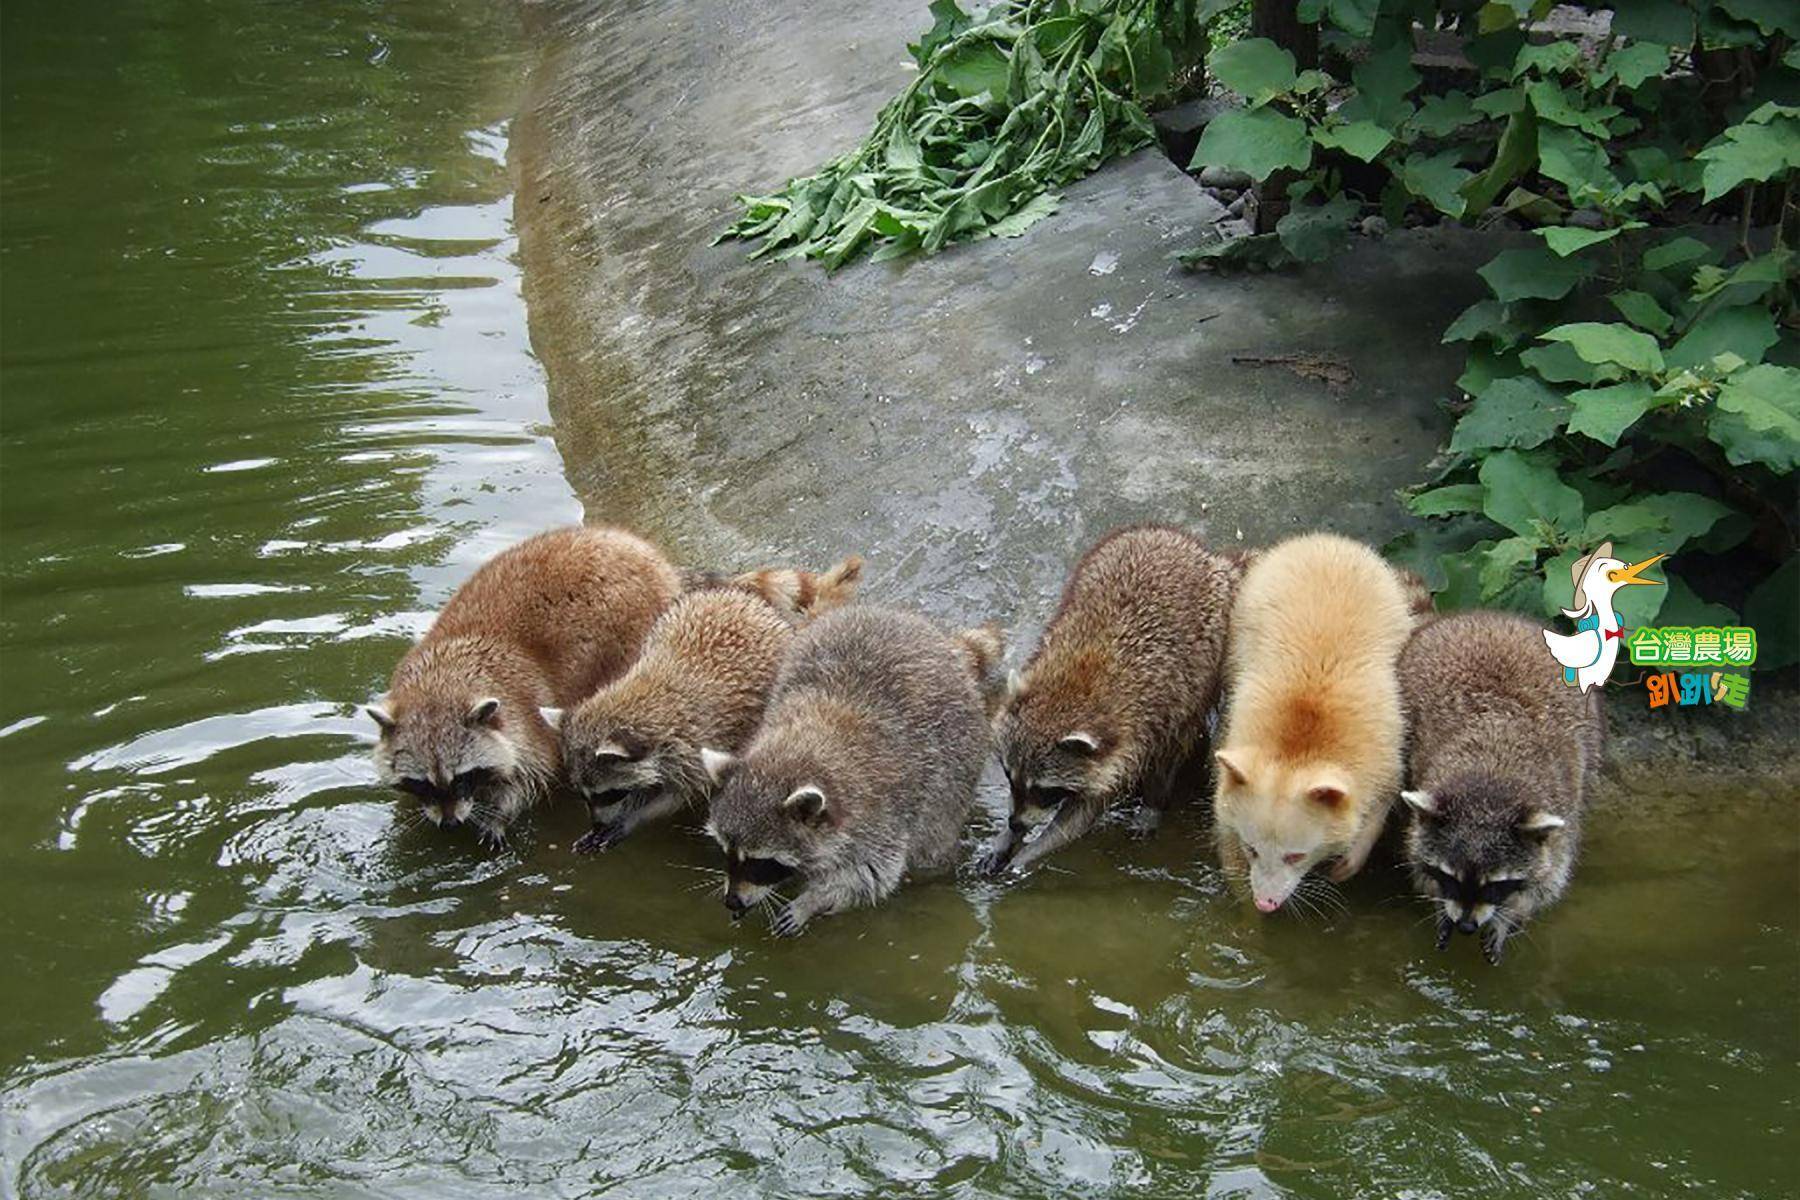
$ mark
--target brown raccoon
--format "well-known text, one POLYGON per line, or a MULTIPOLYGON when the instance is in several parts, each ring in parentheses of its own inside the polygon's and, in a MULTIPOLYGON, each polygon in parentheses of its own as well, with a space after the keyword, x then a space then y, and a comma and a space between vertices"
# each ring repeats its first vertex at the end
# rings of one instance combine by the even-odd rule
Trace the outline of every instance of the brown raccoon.
POLYGON ((939 871, 953 866, 961 830, 969 814, 988 749, 985 674, 1001 650, 991 627, 950 638, 920 616, 861 605, 828 613, 799 632, 784 662, 761 725, 740 759, 709 748, 705 758, 720 786, 712 802, 709 830, 727 855, 726 905, 736 916, 765 900, 780 883, 795 879, 801 889, 775 919, 777 934, 797 935, 812 918, 886 898, 908 873, 939 871))
POLYGON ((656 622, 637 661, 624 676, 600 689, 561 720, 563 757, 570 781, 587 801, 594 828, 574 845, 577 853, 593 853, 614 843, 642 824, 706 800, 712 785, 701 756, 703 747, 736 754, 755 729, 793 631, 792 615, 840 606, 852 597, 862 561, 853 557, 822 576, 791 570, 767 570, 692 592, 680 599, 656 622))
POLYGON ((1134 792, 1142 795, 1139 830, 1150 832, 1183 779, 1219 694, 1230 608, 1242 566, 1208 550, 1197 538, 1177 528, 1146 526, 1114 531, 1089 550, 1076 567, 1065 588, 1057 611, 1024 671, 1014 677, 995 726, 999 752, 1010 786, 1013 806, 1007 827, 984 860, 987 872, 1022 871, 1084 833, 1111 802, 1134 792), (1024 842, 1027 833, 1047 823, 1035 840, 1024 842))
POLYGON ((680 575, 654 546, 627 531, 608 528, 567 528, 538 535, 495 556, 457 590, 421 641, 401 659, 384 700, 366 709, 381 728, 374 759, 381 781, 416 797, 425 816, 440 827, 470 823, 487 840, 500 840, 507 825, 547 790, 558 772, 557 736, 539 709, 574 702, 626 669, 657 618, 679 593, 680 575))
POLYGON ((759 596, 771 605, 793 617, 816 616, 849 602, 854 596, 863 565, 861 556, 851 555, 826 572, 817 573, 791 568, 763 568, 734 575, 721 572, 692 570, 683 573, 683 588, 689 591, 724 588, 734 588, 759 596))
POLYGON ((1360 869, 1377 839, 1400 782, 1402 723, 1395 663, 1416 619, 1417 603, 1398 574, 1368 547, 1333 534, 1313 534, 1291 539, 1263 552, 1243 577, 1232 613, 1227 715, 1217 754, 1216 835, 1226 871, 1248 878, 1258 909, 1272 913, 1286 901, 1313 867, 1331 859, 1330 877, 1341 881, 1360 869))
POLYGON ((1409 790, 1401 793, 1411 812, 1407 853, 1419 894, 1439 904, 1438 947, 1445 948, 1453 932, 1480 934, 1488 961, 1499 963, 1507 937, 1566 890, 1576 859, 1587 795, 1596 782, 1603 750, 1604 722, 1599 690, 1584 694, 1564 685, 1562 668, 1545 649, 1541 625, 1510 613, 1472 612, 1445 617, 1413 634, 1399 660, 1399 677, 1408 723, 1409 790))

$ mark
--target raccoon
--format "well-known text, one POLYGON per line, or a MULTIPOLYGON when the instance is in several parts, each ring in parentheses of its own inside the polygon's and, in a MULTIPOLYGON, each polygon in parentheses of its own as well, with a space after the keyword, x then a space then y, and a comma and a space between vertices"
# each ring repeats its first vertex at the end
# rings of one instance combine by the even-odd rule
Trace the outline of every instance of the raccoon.
POLYGON ((794 630, 794 617, 842 605, 852 597, 862 561, 853 557, 821 576, 795 571, 765 572, 685 594, 654 625, 639 658, 624 676, 600 689, 565 716, 548 711, 547 718, 560 719, 563 758, 570 782, 586 799, 594 827, 573 846, 577 853, 593 853, 607 848, 647 821, 659 819, 706 799, 712 784, 700 757, 703 746, 736 753, 754 730, 794 630))
POLYGON ((1445 949, 1453 933, 1480 934, 1487 960, 1499 964, 1507 938, 1527 920, 1559 898, 1567 886, 1577 857, 1585 800, 1596 781, 1602 756, 1605 723, 1598 689, 1585 694, 1563 685, 1562 667, 1545 651, 1540 624, 1498 612, 1474 612, 1444 617, 1414 634, 1399 660, 1399 678, 1408 721, 1409 789, 1401 794, 1412 815, 1406 839, 1410 865, 1419 894, 1438 904, 1437 947, 1445 949))
POLYGON ((1243 567, 1178 528, 1146 526, 1115 530, 1084 554, 1064 589, 1058 608, 1030 662, 1011 680, 994 732, 1013 800, 1008 825, 982 861, 987 873, 1022 872, 1087 831, 1111 802, 1135 792, 1142 796, 1137 828, 1140 834, 1152 833, 1173 793, 1181 787, 1220 691, 1229 611, 1243 567))
POLYGON ((366 710, 380 728, 374 761, 381 782, 416 798, 425 817, 442 828, 470 824, 486 841, 498 842, 509 824, 549 789, 560 767, 556 732, 540 715, 543 707, 576 701, 627 668, 656 619, 680 591, 680 574, 653 545, 626 531, 608 528, 567 528, 538 535, 493 557, 456 591, 421 641, 401 659, 385 698, 366 710))
POLYGON ((1377 839, 1400 782, 1402 723, 1395 663, 1418 615, 1401 577, 1368 547, 1333 534, 1310 534, 1286 541, 1264 552, 1246 572, 1233 607, 1226 723, 1217 754, 1216 833, 1221 860, 1228 873, 1248 880, 1258 910, 1274 913, 1293 894, 1311 868, 1333 859, 1327 877, 1340 882, 1360 870, 1377 839))
POLYGON ((988 750, 986 684, 1002 646, 992 627, 948 637, 922 617, 889 609, 853 606, 826 614, 798 633, 778 676, 761 725, 740 758, 709 747, 703 756, 717 784, 708 829, 726 855, 726 905, 735 917, 771 897, 774 888, 792 880, 800 889, 772 922, 777 935, 796 936, 814 917, 884 900, 907 874, 945 870, 952 865, 988 750))
POLYGON ((763 568, 736 574, 710 570, 690 570, 683 573, 683 591, 694 591, 727 588, 750 592, 794 619, 808 618, 845 604, 853 598, 864 563, 860 556, 851 555, 827 571, 819 573, 793 568, 763 568))

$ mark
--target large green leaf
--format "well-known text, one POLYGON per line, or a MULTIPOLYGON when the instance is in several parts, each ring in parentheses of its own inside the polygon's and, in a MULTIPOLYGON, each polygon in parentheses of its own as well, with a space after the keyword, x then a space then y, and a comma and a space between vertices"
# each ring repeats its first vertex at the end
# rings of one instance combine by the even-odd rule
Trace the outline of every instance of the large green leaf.
POLYGON ((1744 621, 1757 631, 1758 649, 1757 667, 1766 670, 1784 667, 1800 659, 1800 556, 1790 556, 1748 596, 1744 609, 1744 621))
POLYGON ((1253 38, 1231 43, 1214 52, 1207 60, 1207 70, 1221 84, 1244 97, 1251 107, 1259 107, 1277 96, 1292 90, 1297 78, 1295 58, 1292 53, 1266 38, 1253 38))
POLYGON ((1307 262, 1322 261, 1348 240, 1348 224, 1359 208, 1357 202, 1346 196, 1339 195, 1318 206, 1295 205, 1277 223, 1276 232, 1284 248, 1298 260, 1307 262))
POLYGON ((1457 165, 1461 151, 1452 149, 1430 156, 1417 153, 1408 156, 1400 170, 1400 179, 1409 192, 1429 201, 1440 211, 1451 217, 1462 217, 1467 203, 1460 189, 1473 176, 1471 172, 1457 165))
POLYGON ((1716 0, 1717 6, 1738 19, 1754 23, 1764 36, 1773 36, 1778 33, 1784 33, 1791 39, 1800 37, 1800 9, 1790 0, 1716 0))
POLYGON ((1406 508, 1415 515, 1422 517, 1437 517, 1481 511, 1485 488, 1480 484, 1456 484, 1435 488, 1406 499, 1406 508))
POLYGON ((1372 121, 1363 120, 1341 124, 1316 126, 1312 132, 1313 139, 1320 145, 1329 149, 1340 149, 1364 162, 1372 162, 1393 139, 1393 133, 1372 121))
POLYGON ((1690 328, 1664 357, 1669 370, 1695 369, 1711 363, 1715 356, 1724 353, 1735 354, 1747 364, 1760 363, 1768 350, 1776 344, 1778 336, 1773 315, 1759 304, 1715 309, 1690 328))
POLYGON ((1345 113, 1346 119, 1366 118, 1390 129, 1398 129, 1411 115, 1413 107, 1406 97, 1422 78, 1411 64, 1413 49, 1411 39, 1407 38, 1374 53, 1353 69, 1352 79, 1357 89, 1355 114, 1345 113))
POLYGON ((1479 395, 1471 408, 1457 423, 1450 445, 1452 453, 1501 447, 1531 448, 1541 444, 1556 434, 1569 414, 1570 406, 1561 394, 1529 374, 1495 381, 1479 395))
POLYGON ((1710 202, 1746 181, 1768 181, 1800 167, 1800 120, 1782 116, 1762 124, 1749 120, 1729 128, 1695 155, 1706 164, 1703 171, 1704 201, 1710 202))
POLYGON ((1576 227, 1543 227, 1532 231, 1544 239, 1549 248, 1558 255, 1565 257, 1589 246, 1609 240, 1624 231, 1624 226, 1600 230, 1592 230, 1576 227))
POLYGON ((1570 394, 1569 399, 1575 409, 1567 427, 1570 433, 1581 433, 1608 446, 1614 446, 1625 431, 1641 417, 1655 401, 1654 389, 1644 381, 1630 380, 1603 387, 1578 390, 1570 394))
POLYGON ((1487 457, 1478 473, 1486 491, 1483 510, 1487 516, 1518 535, 1547 541, 1546 532, 1554 531, 1566 536, 1581 529, 1585 509, 1579 492, 1562 482, 1554 468, 1542 459, 1508 449, 1487 457))
POLYGON ((1568 294, 1589 270, 1580 259, 1560 257, 1542 246, 1504 250, 1478 272, 1501 301, 1525 299, 1559 299, 1568 294))
POLYGON ((1514 345, 1530 333, 1532 328, 1507 305, 1499 300, 1487 299, 1475 303, 1461 313, 1440 339, 1445 343, 1474 340, 1479 337, 1486 337, 1503 347, 1514 345))
POLYGON ((1555 124, 1579 129, 1594 137, 1604 139, 1611 134, 1605 122, 1620 111, 1616 107, 1608 106, 1593 110, 1578 106, 1571 98, 1568 92, 1553 80, 1534 80, 1526 86, 1526 93, 1539 117, 1555 124))
POLYGON ((1315 25, 1327 12, 1336 27, 1357 38, 1366 38, 1373 32, 1375 19, 1380 6, 1379 0, 1299 0, 1296 12, 1301 21, 1315 25))
POLYGON ((1648 270, 1663 271, 1673 267, 1688 266, 1711 258, 1716 253, 1708 245, 1690 236, 1682 235, 1664 241, 1645 251, 1641 264, 1648 270))
POLYGON ((1709 437, 1724 450, 1728 461, 1738 466, 1757 461, 1784 475, 1800 465, 1800 369, 1764 363, 1728 377, 1721 387, 1708 428, 1709 437))
POLYGON ((1561 126, 1540 124, 1537 139, 1540 171, 1546 176, 1564 184, 1577 202, 1588 193, 1604 195, 1617 191, 1620 185, 1610 169, 1610 159, 1600 143, 1577 130, 1561 126))
POLYGON ((1472 124, 1482 119, 1481 114, 1475 111, 1467 94, 1459 90, 1454 90, 1443 96, 1426 96, 1408 122, 1410 128, 1427 136, 1444 137, 1467 125, 1472 124))
MULTIPOLYGON (((1619 312, 1635 325, 1659 336, 1668 333, 1675 320, 1652 296, 1642 291, 1626 290, 1610 294, 1607 299, 1619 312)), ((1672 358, 1672 354, 1664 357, 1672 358)))
POLYGON ((1537 143, 1537 124, 1534 110, 1528 106, 1523 106, 1512 113, 1497 145, 1494 160, 1487 169, 1463 184, 1463 194, 1468 203, 1468 210, 1477 213, 1485 211, 1504 188, 1536 163, 1538 154, 1537 143))
POLYGON ((1673 554, 1711 530, 1717 522, 1735 512, 1729 506, 1713 498, 1690 492, 1671 492, 1637 496, 1624 503, 1589 514, 1584 527, 1585 540, 1591 544, 1610 539, 1655 544, 1661 553, 1673 554))
POLYGON ((1597 76, 1597 80, 1617 79, 1624 88, 1633 89, 1639 86, 1646 80, 1663 74, 1669 68, 1670 56, 1669 47, 1649 42, 1636 42, 1615 49, 1609 54, 1602 72, 1597 76))
POLYGON ((1592 385, 1620 378, 1624 373, 1620 368, 1607 364, 1593 364, 1582 359, 1570 345, 1560 342, 1550 342, 1523 351, 1520 355, 1521 363, 1549 382, 1592 385))
POLYGON ((1623 323, 1578 322, 1558 326, 1539 335, 1544 340, 1563 342, 1571 346, 1583 361, 1596 364, 1614 363, 1632 371, 1644 374, 1659 372, 1665 368, 1657 340, 1623 323))
POLYGON ((1614 13, 1611 29, 1613 34, 1636 41, 1642 41, 1683 48, 1689 47, 1695 41, 1695 15, 1692 9, 1676 0, 1632 0, 1619 5, 1614 13))
POLYGON ((1189 167, 1212 165, 1241 170, 1259 181, 1282 169, 1304 170, 1311 162, 1312 142, 1303 121, 1266 108, 1225 113, 1207 123, 1189 167))

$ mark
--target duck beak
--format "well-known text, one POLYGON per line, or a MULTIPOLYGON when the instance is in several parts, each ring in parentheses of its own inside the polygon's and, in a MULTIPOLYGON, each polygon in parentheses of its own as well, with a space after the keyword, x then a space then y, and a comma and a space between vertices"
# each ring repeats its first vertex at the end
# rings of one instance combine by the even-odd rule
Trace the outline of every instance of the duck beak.
POLYGON ((1642 572, 1668 556, 1664 554, 1659 554, 1626 567, 1608 572, 1608 580, 1617 585, 1661 585, 1663 581, 1641 578, 1642 572))

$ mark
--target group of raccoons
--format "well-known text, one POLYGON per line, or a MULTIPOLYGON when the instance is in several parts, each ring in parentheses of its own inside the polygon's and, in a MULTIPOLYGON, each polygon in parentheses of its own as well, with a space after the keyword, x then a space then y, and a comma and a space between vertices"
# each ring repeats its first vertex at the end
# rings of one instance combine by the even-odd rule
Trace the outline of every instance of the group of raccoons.
POLYGON ((778 934, 798 934, 812 918, 885 899, 906 876, 950 869, 988 756, 996 748, 1011 791, 1010 819, 980 865, 990 875, 1022 873, 1088 830, 1114 802, 1137 796, 1136 830, 1151 833, 1171 801, 1211 787, 1218 853, 1225 872, 1267 914, 1332 882, 1357 874, 1376 843, 1396 795, 1408 809, 1407 860, 1419 891, 1437 905, 1439 949, 1457 932, 1480 934, 1487 958, 1497 964, 1508 936, 1567 887, 1603 736, 1599 697, 1566 687, 1535 623, 1495 611, 1435 617, 1423 587, 1362 544, 1331 534, 1301 535, 1259 552, 1219 554, 1178 528, 1147 526, 1111 532, 1077 562, 1040 644, 1022 669, 1000 683, 1001 634, 992 625, 948 635, 920 615, 852 602, 863 563, 853 556, 825 573, 772 568, 735 576, 682 571, 642 537, 614 528, 568 528, 539 535, 494 557, 463 585, 396 669, 388 696, 368 710, 379 726, 377 773, 439 826, 469 825, 490 840, 559 784, 584 797, 593 823, 574 849, 597 853, 652 819, 701 810, 726 859, 724 903, 736 916, 792 888, 771 922, 778 934))

